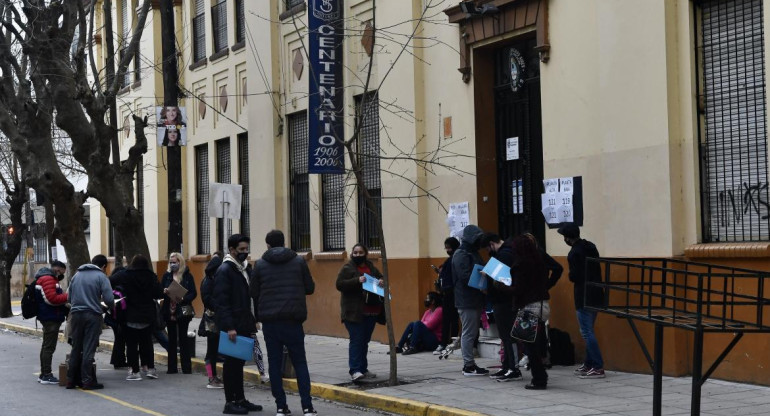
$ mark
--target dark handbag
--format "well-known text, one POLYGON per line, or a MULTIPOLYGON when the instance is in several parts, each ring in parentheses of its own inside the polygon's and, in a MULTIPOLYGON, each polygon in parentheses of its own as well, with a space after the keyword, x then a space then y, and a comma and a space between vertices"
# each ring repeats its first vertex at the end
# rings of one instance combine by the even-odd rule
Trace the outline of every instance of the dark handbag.
POLYGON ((161 304, 157 302, 153 302, 155 303, 155 311, 156 309, 155 319, 153 324, 156 331, 161 331, 165 329, 166 325, 166 323, 163 317, 161 304))
POLYGON ((194 317, 195 317, 195 311, 192 305, 182 305, 180 308, 180 312, 182 317, 190 319, 194 317))
POLYGON ((512 338, 529 343, 534 343, 536 339, 540 320, 540 317, 536 314, 530 311, 521 308, 517 313, 510 335, 512 338))

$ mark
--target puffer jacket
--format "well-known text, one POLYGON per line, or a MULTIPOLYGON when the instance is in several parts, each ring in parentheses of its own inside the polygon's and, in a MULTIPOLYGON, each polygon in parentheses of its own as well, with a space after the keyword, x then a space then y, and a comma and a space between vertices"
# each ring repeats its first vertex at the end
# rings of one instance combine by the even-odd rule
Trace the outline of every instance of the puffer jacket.
POLYGON ((274 247, 267 250, 255 264, 251 275, 250 294, 255 302, 255 318, 260 322, 266 322, 289 321, 301 323, 307 319, 306 295, 311 295, 314 291, 315 285, 306 262, 292 250, 284 247, 274 247))
POLYGON ((216 319, 218 328, 223 331, 235 330, 239 335, 246 336, 256 332, 256 321, 252 312, 252 301, 249 295, 249 284, 246 276, 249 272, 228 254, 224 261, 215 274, 214 281, 214 305, 216 309, 216 319))
POLYGON ((474 287, 467 286, 475 264, 482 264, 482 260, 478 252, 478 245, 483 235, 483 231, 477 226, 473 225, 469 225, 464 228, 461 245, 455 252, 452 258, 452 272, 454 285, 455 303, 456 308, 461 309, 479 309, 483 306, 484 300, 484 296, 482 292, 474 287))
POLYGON ((35 275, 36 280, 35 284, 38 309, 37 319, 41 322, 63 322, 67 314, 67 309, 65 305, 68 299, 68 295, 63 290, 60 286, 57 279, 50 268, 44 267, 39 270, 35 275))

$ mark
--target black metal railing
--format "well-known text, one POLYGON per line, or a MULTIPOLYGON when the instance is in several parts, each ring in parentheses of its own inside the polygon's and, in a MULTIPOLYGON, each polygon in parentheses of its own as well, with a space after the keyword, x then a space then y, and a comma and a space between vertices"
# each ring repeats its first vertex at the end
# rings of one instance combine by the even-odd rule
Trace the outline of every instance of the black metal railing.
POLYGON ((603 269, 602 282, 587 282, 586 286, 595 286, 604 289, 606 306, 591 308, 607 313, 629 318, 637 319, 690 330, 700 330, 704 332, 770 332, 770 326, 767 327, 770 298, 766 294, 770 272, 767 272, 665 258, 589 258, 588 263, 598 263, 603 269))

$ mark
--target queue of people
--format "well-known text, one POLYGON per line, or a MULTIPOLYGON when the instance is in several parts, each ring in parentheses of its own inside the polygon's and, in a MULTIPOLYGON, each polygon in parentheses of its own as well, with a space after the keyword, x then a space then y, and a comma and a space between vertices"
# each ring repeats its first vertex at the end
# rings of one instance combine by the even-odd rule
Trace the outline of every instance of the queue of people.
MULTIPOLYGON (((462 232, 462 242, 450 237, 444 243, 448 258, 438 270, 437 290, 426 294, 422 319, 408 323, 395 351, 406 356, 424 351, 442 351, 459 332, 464 376, 486 376, 502 382, 524 379, 518 366, 519 344, 529 358, 531 380, 526 389, 545 390, 549 379, 543 361, 547 348, 544 322, 550 318, 550 289, 559 279, 564 269, 540 247, 530 233, 507 240, 469 224, 462 232), (493 374, 475 363, 474 349, 485 304, 491 303, 502 344, 501 369, 493 374), (512 284, 506 285, 488 276, 486 290, 477 289, 470 281, 475 265, 482 264, 481 248, 511 269, 512 284), (518 344, 510 335, 518 310, 532 313, 540 320, 535 342, 518 344)), ((81 265, 71 280, 67 294, 58 285, 67 267, 58 261, 38 272, 36 283, 42 305, 38 316, 44 327, 39 383, 58 384, 50 368, 55 341, 51 341, 69 312, 68 332, 72 346, 67 375, 67 388, 102 389, 93 370, 93 359, 105 311, 112 311, 105 316, 123 345, 110 362, 117 368, 129 367, 127 380, 157 379, 152 338, 158 330, 159 319, 168 331, 168 374, 177 373, 177 348, 180 352, 182 373, 189 374, 192 370, 187 332, 193 313, 192 302, 198 295, 193 278, 180 253, 170 253, 167 272, 159 280, 149 259, 137 254, 126 268, 117 268, 109 279, 106 275, 107 259, 102 255, 95 256, 89 264, 81 265), (172 286, 182 286, 184 294, 180 295, 172 286)), ((310 378, 305 351, 303 322, 307 319, 306 297, 313 294, 316 286, 304 258, 285 246, 284 234, 274 229, 265 236, 266 252, 251 266, 247 260, 250 253, 250 238, 236 233, 227 240, 227 254, 215 253, 206 267, 200 290, 204 306, 200 330, 208 336, 205 362, 209 388, 224 389, 225 399, 224 414, 246 414, 263 408, 246 399, 243 384, 244 359, 219 354, 219 342, 235 341, 237 336, 254 338, 260 321, 267 348, 271 388, 279 416, 291 415, 282 383, 284 350, 295 368, 303 415, 316 415, 310 394, 310 378), (224 357, 222 377, 217 376, 216 362, 224 357), (228 340, 220 340, 220 330, 228 340)), ((366 283, 383 286, 383 276, 370 259, 367 246, 356 244, 351 251, 350 260, 341 267, 335 283, 340 295, 340 318, 349 335, 348 370, 352 382, 377 377, 368 369, 368 345, 377 324, 385 324, 384 297, 363 288, 366 283)), ((586 258, 599 256, 595 245, 581 238, 578 226, 569 223, 558 230, 571 249, 568 258, 579 325, 587 346, 586 360, 574 373, 581 378, 604 378, 603 362, 593 327, 597 315, 585 307, 600 305, 604 297, 601 289, 585 289, 584 281, 599 281, 599 270, 586 266, 586 258)))

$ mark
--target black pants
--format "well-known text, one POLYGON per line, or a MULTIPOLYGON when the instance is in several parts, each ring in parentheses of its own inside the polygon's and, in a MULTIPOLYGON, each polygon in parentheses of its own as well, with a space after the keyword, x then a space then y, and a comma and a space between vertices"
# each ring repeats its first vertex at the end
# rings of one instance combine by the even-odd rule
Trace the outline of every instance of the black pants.
POLYGON ((449 345, 452 341, 452 337, 457 337, 459 333, 459 317, 457 309, 455 306, 455 300, 453 287, 442 292, 442 328, 440 344, 445 345, 449 345))
POLYGON ((516 368, 518 358, 513 345, 513 341, 510 336, 511 331, 515 317, 512 304, 508 303, 509 304, 493 304, 493 309, 496 323, 503 348, 504 354, 502 365, 502 369, 506 370, 516 368))
POLYGON ((245 399, 243 383, 243 369, 245 361, 235 358, 226 355, 223 365, 223 373, 222 378, 224 386, 224 391, 227 402, 237 401, 245 399))
POLYGON ((168 348, 168 367, 169 371, 174 372, 177 368, 177 346, 179 349, 179 353, 181 361, 182 372, 186 374, 191 374, 191 354, 189 348, 190 345, 187 334, 190 321, 189 319, 182 319, 180 320, 167 322, 167 328, 169 341, 168 348))
POLYGON ((545 323, 541 320, 539 322, 537 335, 535 343, 523 343, 525 351, 529 359, 529 364, 532 377, 532 385, 543 386, 547 385, 548 376, 543 363, 543 359, 547 347, 547 343, 545 331, 545 323))
POLYGON ((271 391, 278 408, 286 408, 286 395, 282 384, 283 362, 283 348, 287 348, 288 353, 295 370, 297 383, 303 409, 312 408, 312 401, 310 393, 311 383, 305 351, 303 325, 298 322, 283 321, 279 322, 263 322, 264 335, 268 356, 271 391))
POLYGON ((210 365, 211 369, 211 377, 217 377, 217 362, 219 341, 220 337, 220 333, 217 331, 215 332, 211 332, 207 334, 207 348, 205 358, 205 362, 210 365))
POLYGON ((114 323, 112 327, 113 332, 114 336, 114 344, 111 356, 110 364, 117 367, 122 367, 126 366, 127 362, 126 353, 126 347, 125 334, 123 329, 122 324, 114 323))
POLYGON ((139 372, 140 368, 140 356, 141 358, 141 364, 151 369, 155 368, 154 363, 154 350, 152 340, 152 326, 140 329, 132 328, 124 325, 125 339, 127 350, 127 357, 128 363, 134 373, 139 372))

